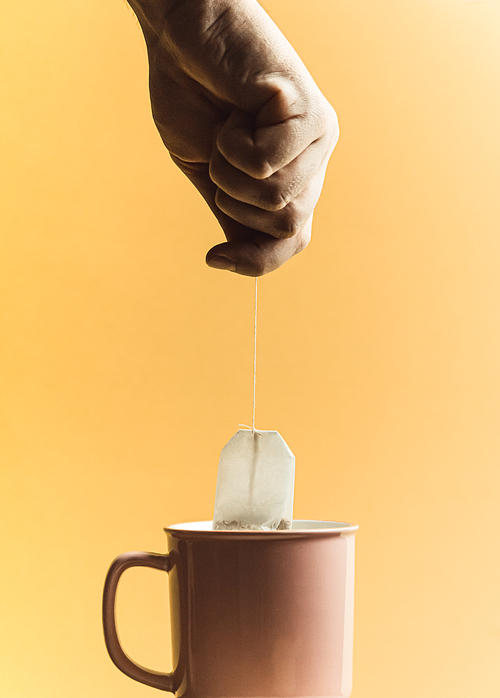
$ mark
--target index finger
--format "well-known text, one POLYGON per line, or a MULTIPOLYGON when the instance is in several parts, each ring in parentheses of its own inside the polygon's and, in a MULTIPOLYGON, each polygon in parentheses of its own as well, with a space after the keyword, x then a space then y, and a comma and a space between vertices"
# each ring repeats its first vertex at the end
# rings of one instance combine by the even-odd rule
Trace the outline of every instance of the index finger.
POLYGON ((308 99, 307 109, 302 103, 306 100, 290 90, 286 91, 279 88, 269 102, 264 105, 255 116, 246 113, 239 109, 234 109, 218 133, 216 142, 218 150, 230 164, 256 179, 264 179, 270 176, 294 160, 313 142, 323 139, 325 154, 329 150, 333 150, 338 134, 338 130, 335 113, 328 103, 320 96, 315 100, 308 99))

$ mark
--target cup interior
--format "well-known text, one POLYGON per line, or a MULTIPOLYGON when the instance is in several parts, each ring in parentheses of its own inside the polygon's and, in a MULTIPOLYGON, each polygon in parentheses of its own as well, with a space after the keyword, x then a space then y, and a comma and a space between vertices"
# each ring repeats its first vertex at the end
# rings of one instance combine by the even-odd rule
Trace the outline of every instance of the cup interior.
MULTIPOLYGON (((358 526, 350 523, 344 522, 316 520, 292 520, 292 529, 288 530, 279 531, 280 534, 285 534, 295 531, 340 531, 344 532, 357 530, 358 526)), ((197 522, 179 523, 168 526, 165 530, 189 531, 212 531, 213 521, 199 521, 197 522)), ((227 533, 236 534, 240 533, 244 534, 249 532, 244 530, 242 531, 227 531, 227 533)), ((271 532, 267 531, 251 531, 254 533, 265 535, 271 532)), ((217 531, 218 534, 222 533, 226 533, 226 531, 217 531)))

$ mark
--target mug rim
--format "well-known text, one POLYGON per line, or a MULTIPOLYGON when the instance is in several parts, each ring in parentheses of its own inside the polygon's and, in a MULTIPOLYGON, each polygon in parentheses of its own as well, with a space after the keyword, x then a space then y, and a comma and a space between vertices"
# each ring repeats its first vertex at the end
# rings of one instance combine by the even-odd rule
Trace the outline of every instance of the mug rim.
POLYGON ((231 536, 278 536, 283 537, 288 536, 307 535, 312 533, 319 534, 348 534, 353 533, 358 530, 359 525, 354 523, 326 520, 300 519, 293 519, 291 529, 266 531, 262 530, 242 529, 212 530, 213 521, 199 521, 173 524, 163 528, 166 533, 178 534, 187 533, 205 536, 222 536, 226 537, 231 536))

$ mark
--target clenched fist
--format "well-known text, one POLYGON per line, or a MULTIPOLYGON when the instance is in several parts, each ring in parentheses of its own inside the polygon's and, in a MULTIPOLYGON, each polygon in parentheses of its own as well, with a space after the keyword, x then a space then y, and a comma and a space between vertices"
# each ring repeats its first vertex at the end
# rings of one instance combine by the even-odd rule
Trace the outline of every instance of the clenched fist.
POLYGON ((140 22, 147 45, 150 70, 150 92, 153 117, 161 137, 173 160, 204 197, 222 227, 227 241, 213 247, 205 257, 209 266, 251 276, 258 276, 274 270, 306 246, 310 240, 313 211, 320 194, 328 161, 338 138, 336 113, 323 96, 302 62, 275 24, 255 0, 128 0, 140 22))

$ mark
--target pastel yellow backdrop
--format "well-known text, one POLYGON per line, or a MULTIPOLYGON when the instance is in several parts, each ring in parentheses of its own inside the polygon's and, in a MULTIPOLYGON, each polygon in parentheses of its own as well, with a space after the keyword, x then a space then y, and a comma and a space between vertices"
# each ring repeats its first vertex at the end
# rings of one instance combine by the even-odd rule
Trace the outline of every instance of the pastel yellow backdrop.
MULTIPOLYGON (((260 282, 257 427, 279 430, 297 456, 295 517, 339 519, 358 522, 354 698, 497 698, 500 694, 499 515, 500 473, 500 2, 451 0, 266 0, 264 5, 294 45, 339 113, 341 134, 317 212, 312 245, 305 252, 260 282)), ((164 550, 164 524, 211 517, 219 452, 241 423, 251 421, 253 310, 253 280, 205 268, 204 254, 222 235, 201 199, 169 161, 149 116, 145 49, 134 17, 121 0, 21 1, 2 3, 2 228, 0 264, 2 597, 0 651, 0 695, 12 698, 130 698, 155 694, 117 672, 105 653, 100 624, 101 585, 110 560, 127 549, 164 550)), ((160 573, 136 569, 122 580, 119 602, 120 629, 126 649, 137 661, 162 671, 170 666, 166 582, 160 573)))

